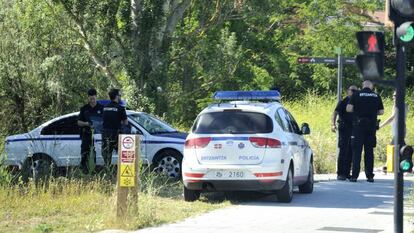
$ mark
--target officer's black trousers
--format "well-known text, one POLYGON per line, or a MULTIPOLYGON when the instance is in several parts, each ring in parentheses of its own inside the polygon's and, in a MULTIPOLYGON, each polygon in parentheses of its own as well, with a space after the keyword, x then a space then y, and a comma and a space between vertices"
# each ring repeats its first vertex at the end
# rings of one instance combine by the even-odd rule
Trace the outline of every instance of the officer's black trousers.
POLYGON ((373 178, 374 176, 373 172, 374 162, 374 154, 373 150, 376 145, 376 131, 375 127, 364 125, 354 125, 353 129, 352 142, 353 151, 352 170, 352 178, 358 178, 360 170, 360 165, 361 159, 362 149, 364 149, 365 173, 367 178, 373 178))
POLYGON ((352 156, 351 136, 352 134, 352 125, 349 125, 341 124, 338 129, 339 134, 338 143, 338 150, 337 171, 337 175, 340 176, 349 177, 351 168, 352 156))
POLYGON ((117 130, 112 130, 104 129, 102 135, 102 154, 104 161, 106 167, 109 168, 111 164, 113 150, 117 151, 118 147, 118 139, 119 131, 117 130))
POLYGON ((94 160, 95 165, 96 163, 96 154, 93 141, 92 134, 88 133, 82 133, 81 138, 81 161, 80 166, 83 172, 87 173, 88 171, 88 165, 90 160, 89 159, 93 158, 94 160))

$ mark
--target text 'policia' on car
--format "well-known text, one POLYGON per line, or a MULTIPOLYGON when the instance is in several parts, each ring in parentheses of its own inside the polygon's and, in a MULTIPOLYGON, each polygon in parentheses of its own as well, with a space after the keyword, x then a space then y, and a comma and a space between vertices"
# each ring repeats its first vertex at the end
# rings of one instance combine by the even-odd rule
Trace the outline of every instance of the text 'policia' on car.
MULTIPOLYGON (((42 169, 48 169, 52 166, 59 168, 75 167, 79 166, 81 157, 81 142, 79 134, 80 130, 77 122, 79 113, 75 112, 55 118, 26 133, 7 137, 5 147, 7 155, 5 165, 11 168, 24 169, 28 170, 30 175, 43 173, 42 169)), ((132 134, 140 135, 141 141, 141 159, 144 164, 153 165, 153 168, 157 171, 165 173, 170 177, 177 179, 181 178, 181 164, 184 144, 187 134, 179 132, 174 128, 168 124, 146 113, 127 110, 128 123, 132 134)), ((94 139, 96 155, 96 162, 98 166, 103 166, 104 162, 101 153, 101 143, 102 119, 95 119, 94 126, 94 139)), ((112 164, 116 164, 118 160, 118 155, 114 150, 112 158, 112 164)), ((105 104, 104 100, 99 102, 105 104)))
POLYGON ((294 186, 299 186, 299 191, 303 193, 313 193, 313 153, 303 135, 311 133, 308 124, 304 123, 300 129, 293 116, 280 104, 280 93, 276 91, 219 91, 214 94, 213 98, 218 101, 204 109, 198 116, 185 143, 182 175, 184 183, 184 197, 186 201, 194 201, 198 199, 201 192, 228 191, 235 191, 239 190, 252 191, 275 192, 280 202, 288 202, 292 201, 294 186))

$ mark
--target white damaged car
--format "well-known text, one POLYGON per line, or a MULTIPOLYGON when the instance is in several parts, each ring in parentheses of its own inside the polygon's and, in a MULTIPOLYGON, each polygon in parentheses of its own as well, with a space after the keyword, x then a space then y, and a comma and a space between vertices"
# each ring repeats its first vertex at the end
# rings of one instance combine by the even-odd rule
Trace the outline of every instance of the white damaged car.
MULTIPOLYGON (((7 137, 5 142, 6 158, 4 162, 9 168, 15 170, 28 169, 30 175, 45 172, 41 169, 47 169, 51 167, 64 168, 79 166, 81 158, 81 142, 79 134, 80 130, 77 124, 79 112, 69 114, 58 117, 47 122, 27 133, 7 137)), ((181 166, 184 144, 187 134, 179 132, 168 124, 146 113, 126 110, 132 134, 140 135, 141 139, 141 159, 144 164, 150 164, 158 171, 166 173, 169 176, 177 179, 181 177, 181 166)), ((96 164, 103 166, 104 162, 101 153, 101 147, 102 141, 101 136, 102 122, 94 122, 94 141, 96 153, 96 164)), ((112 157, 112 164, 116 164, 118 160, 118 156, 115 150, 112 157)))
POLYGON ((313 193, 313 153, 303 135, 310 134, 309 124, 304 123, 300 128, 291 114, 280 102, 280 95, 278 91, 221 91, 215 93, 214 98, 219 101, 205 108, 198 116, 186 140, 185 144, 182 174, 184 185, 184 200, 193 201, 199 198, 201 192, 228 191, 253 191, 276 192, 279 201, 288 202, 292 201, 294 185, 299 187, 299 192, 306 193, 313 193))

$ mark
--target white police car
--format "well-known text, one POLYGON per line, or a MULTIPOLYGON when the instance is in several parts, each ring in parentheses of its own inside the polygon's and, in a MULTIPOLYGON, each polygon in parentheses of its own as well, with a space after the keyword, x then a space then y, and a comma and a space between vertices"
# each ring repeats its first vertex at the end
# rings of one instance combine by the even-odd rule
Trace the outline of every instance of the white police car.
POLYGON ((280 95, 278 91, 221 91, 215 93, 214 98, 220 102, 211 105, 203 110, 198 116, 185 143, 182 173, 184 184, 184 200, 189 201, 197 200, 203 191, 235 191, 239 190, 254 191, 276 192, 279 201, 289 203, 292 199, 294 186, 299 186, 299 191, 303 193, 313 193, 313 153, 303 135, 311 133, 308 124, 304 123, 300 129, 294 118, 280 103, 280 95))
MULTIPOLYGON (((33 174, 42 173, 41 169, 48 169, 51 165, 60 168, 79 166, 81 157, 80 156, 81 141, 79 134, 80 130, 77 124, 78 112, 56 118, 47 122, 27 133, 7 137, 5 142, 6 158, 4 162, 6 166, 29 170, 29 174, 33 174)), ((127 110, 128 121, 131 128, 132 134, 137 134, 141 136, 141 158, 143 163, 152 165, 158 171, 166 173, 171 177, 178 178, 181 176, 181 166, 182 156, 186 133, 181 133, 166 123, 146 113, 127 110)), ((102 142, 101 138, 102 118, 99 122, 94 122, 94 140, 96 152, 97 165, 103 165, 104 163, 101 154, 101 146, 102 142)), ((112 165, 117 163, 118 156, 115 151, 112 157, 112 165)))

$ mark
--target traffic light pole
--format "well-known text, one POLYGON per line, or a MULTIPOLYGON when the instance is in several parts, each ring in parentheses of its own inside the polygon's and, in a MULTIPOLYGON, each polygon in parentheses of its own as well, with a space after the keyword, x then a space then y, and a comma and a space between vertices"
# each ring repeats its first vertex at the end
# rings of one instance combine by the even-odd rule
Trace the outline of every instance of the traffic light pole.
POLYGON ((395 133, 394 144, 395 148, 394 169, 394 184, 395 188, 394 199, 394 233, 403 233, 403 193, 404 189, 403 184, 403 174, 400 168, 400 149, 404 143, 404 139, 405 105, 405 74, 406 54, 405 47, 396 39, 397 58, 397 62, 396 93, 396 121, 397 129, 395 133))

